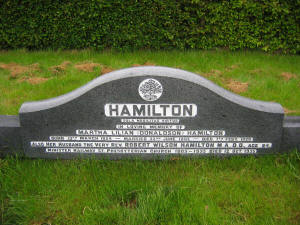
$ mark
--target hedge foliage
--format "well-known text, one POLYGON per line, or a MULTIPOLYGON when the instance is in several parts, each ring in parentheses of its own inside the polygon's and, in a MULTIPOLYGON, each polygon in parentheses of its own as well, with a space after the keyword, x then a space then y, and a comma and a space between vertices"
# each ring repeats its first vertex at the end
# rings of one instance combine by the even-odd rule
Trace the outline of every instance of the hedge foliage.
POLYGON ((300 0, 1 0, 0 5, 0 49, 7 49, 23 48, 32 49, 70 49, 87 48, 104 49, 108 48, 125 50, 130 49, 209 49, 217 47, 235 49, 262 49, 266 51, 278 51, 296 53, 300 53, 300 0))

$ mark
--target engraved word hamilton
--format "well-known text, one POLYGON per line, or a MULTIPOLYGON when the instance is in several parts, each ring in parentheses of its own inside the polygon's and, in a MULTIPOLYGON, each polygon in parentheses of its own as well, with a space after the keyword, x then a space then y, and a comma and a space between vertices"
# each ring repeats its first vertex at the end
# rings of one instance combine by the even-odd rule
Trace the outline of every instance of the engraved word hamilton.
MULTIPOLYGON (((184 117, 193 117, 197 116, 198 108, 196 104, 131 104, 125 104, 108 103, 104 105, 105 117, 128 117, 131 119, 120 119, 118 124, 115 125, 115 129, 109 130, 76 129, 75 136, 49 136, 49 140, 45 141, 31 141, 30 145, 34 148, 44 147, 46 153, 95 153, 128 154, 255 154, 259 148, 267 149, 272 147, 272 143, 268 142, 255 142, 253 137, 234 137, 226 136, 226 130, 188 130, 179 118, 184 117), (148 117, 156 117, 160 118, 169 117, 178 117, 178 119, 146 119, 148 117), (143 119, 136 118, 141 116, 143 119)), ((142 81, 138 88, 140 96, 147 101, 154 101, 159 99, 163 92, 163 88, 160 82, 156 79, 149 78, 142 81)), ((167 95, 171 90, 166 90, 167 95)))

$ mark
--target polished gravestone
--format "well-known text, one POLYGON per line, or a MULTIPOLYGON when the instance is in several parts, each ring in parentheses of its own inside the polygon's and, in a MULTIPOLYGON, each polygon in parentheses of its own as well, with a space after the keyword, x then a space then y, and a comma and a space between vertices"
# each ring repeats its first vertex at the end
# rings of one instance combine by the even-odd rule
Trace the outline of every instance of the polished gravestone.
POLYGON ((16 153, 21 154, 23 149, 25 156, 35 158, 58 158, 65 159, 83 157, 107 157, 113 159, 129 157, 139 157, 148 159, 173 155, 196 156, 219 155, 258 155, 279 152, 284 152, 294 148, 300 148, 300 117, 285 117, 281 104, 253 100, 231 93, 200 76, 192 73, 177 69, 162 67, 137 67, 117 71, 106 74, 67 94, 54 98, 41 101, 24 103, 21 107, 18 116, 0 116, 0 148, 3 154, 16 153))

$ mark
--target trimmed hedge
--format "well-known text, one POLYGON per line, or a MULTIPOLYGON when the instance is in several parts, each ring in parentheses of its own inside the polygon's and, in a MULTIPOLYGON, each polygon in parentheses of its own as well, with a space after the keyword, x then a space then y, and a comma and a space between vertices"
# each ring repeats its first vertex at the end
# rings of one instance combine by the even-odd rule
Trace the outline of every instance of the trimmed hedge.
POLYGON ((88 0, 1 0, 0 5, 0 49, 9 49, 23 48, 32 49, 70 49, 93 48, 101 50, 107 48, 126 50, 139 49, 209 49, 218 47, 233 49, 261 49, 265 51, 278 51, 293 53, 300 53, 300 0, 294 0, 88 0))

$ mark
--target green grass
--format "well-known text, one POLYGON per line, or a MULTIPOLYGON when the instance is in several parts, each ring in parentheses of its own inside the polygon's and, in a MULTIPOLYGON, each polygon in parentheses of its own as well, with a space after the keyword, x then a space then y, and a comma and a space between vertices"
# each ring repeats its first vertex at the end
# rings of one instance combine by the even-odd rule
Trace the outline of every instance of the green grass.
MULTIPOLYGON (((205 158, 192 159, 178 158, 163 161, 155 160, 151 161, 133 160, 116 161, 100 160, 36 160, 13 158, 0 159, 0 224, 146 224, 252 224, 300 224, 300 155, 295 151, 289 154, 258 157, 205 158)), ((279 102, 285 107, 300 115, 300 56, 273 55, 256 52, 237 52, 221 51, 157 52, 145 51, 125 53, 82 51, 44 52, 29 52, 19 51, 0 52, 0 63, 17 63, 24 66, 39 62, 40 71, 34 72, 34 76, 50 78, 47 82, 35 85, 25 82, 19 82, 23 75, 17 79, 11 79, 9 70, 0 69, 0 114, 17 114, 20 106, 25 101, 38 100, 61 95, 77 88, 101 74, 99 68, 92 73, 79 71, 73 67, 78 62, 94 62, 116 69, 129 67, 135 64, 150 62, 156 65, 175 67, 205 75, 211 73, 209 79, 226 88, 226 82, 230 79, 249 83, 249 90, 240 94, 255 99, 279 102), (65 72, 54 75, 49 71, 49 67, 63 63, 63 61, 71 61, 65 72), (280 75, 285 72, 295 75, 287 81, 280 75), (212 69, 220 72, 212 73, 212 69)))
POLYGON ((26 101, 45 99, 63 94, 75 89, 100 75, 100 69, 96 69, 93 73, 79 71, 73 67, 77 62, 95 62, 114 69, 118 69, 130 67, 134 64, 143 64, 146 62, 150 62, 156 65, 174 67, 205 75, 213 70, 219 70, 221 74, 207 77, 219 85, 227 88, 225 81, 231 78, 241 82, 247 82, 249 85, 248 91, 240 94, 244 96, 259 100, 280 102, 287 109, 294 111, 293 114, 300 114, 300 56, 296 55, 272 55, 259 52, 245 51, 236 52, 224 51, 194 51, 182 52, 178 51, 164 52, 158 52, 144 51, 129 53, 117 53, 108 51, 100 53, 86 50, 80 51, 72 51, 54 52, 50 51, 40 52, 28 52, 20 50, 18 51, 0 52, 0 63, 9 63, 13 62, 23 65, 29 65, 37 62, 41 67, 40 71, 35 72, 36 76, 51 78, 47 82, 37 85, 33 85, 26 82, 18 82, 18 79, 9 79, 10 72, 7 70, 0 69, 0 114, 17 114, 21 104, 26 101), (65 61, 70 61, 72 64, 68 66, 65 72, 54 75, 49 71, 49 67, 60 64, 65 61), (286 82, 281 75, 284 71, 296 76, 286 82))
POLYGON ((256 158, 252 157, 245 158, 233 157, 229 159, 211 158, 171 160, 167 161, 152 161, 130 160, 118 161, 98 160, 73 160, 65 161, 5 159, 0 161, 1 207, 2 224, 171 224, 258 224, 300 224, 300 177, 299 168, 300 156, 295 152, 288 155, 277 155, 256 158))

